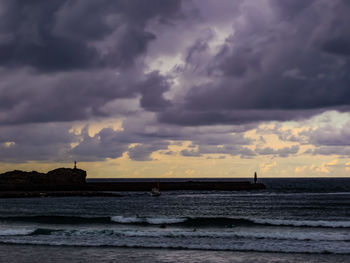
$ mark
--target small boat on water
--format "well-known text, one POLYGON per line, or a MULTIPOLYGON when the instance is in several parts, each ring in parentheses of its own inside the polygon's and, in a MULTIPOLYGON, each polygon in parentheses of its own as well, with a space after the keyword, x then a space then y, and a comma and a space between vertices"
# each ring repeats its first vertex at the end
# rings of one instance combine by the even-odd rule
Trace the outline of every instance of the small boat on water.
POLYGON ((156 187, 152 188, 151 192, 151 196, 160 196, 161 195, 160 191, 159 182, 158 182, 156 187))

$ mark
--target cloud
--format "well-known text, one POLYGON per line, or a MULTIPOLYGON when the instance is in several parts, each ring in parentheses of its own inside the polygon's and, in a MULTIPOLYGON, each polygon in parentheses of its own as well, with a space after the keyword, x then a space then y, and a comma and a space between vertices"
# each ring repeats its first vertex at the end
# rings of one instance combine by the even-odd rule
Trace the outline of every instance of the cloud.
POLYGON ((164 150, 168 149, 169 142, 163 141, 152 144, 142 144, 134 146, 128 150, 128 152, 130 159, 137 161, 147 161, 152 160, 151 156, 150 155, 154 152, 160 150, 164 150))
POLYGON ((272 162, 264 163, 260 164, 260 168, 262 172, 266 172, 272 169, 272 168, 277 166, 277 162, 276 161, 272 162))
POLYGON ((25 97, 23 105, 17 102, 10 96, 4 113, 13 116, 16 123, 78 120, 111 114, 103 111, 106 105, 115 99, 138 97, 143 110, 157 113, 158 121, 183 126, 254 123, 273 120, 280 121, 304 119, 329 109, 349 105, 346 99, 349 95, 349 80, 346 73, 350 70, 346 46, 349 36, 347 11, 350 7, 343 1, 263 1, 258 5, 253 1, 225 1, 215 7, 209 2, 184 3, 174 0, 166 2, 154 0, 147 4, 141 2, 104 0, 98 3, 88 0, 84 1, 55 1, 49 4, 44 1, 29 4, 18 1, 3 1, 0 34, 0 63, 5 69, 4 74, 10 74, 7 85, 1 85, 0 90, 6 90, 18 84, 15 79, 16 74, 24 74, 25 83, 16 88, 18 94, 41 94, 42 101, 38 96, 25 97), (176 49, 184 64, 171 72, 172 76, 161 74, 159 70, 148 71, 145 62, 149 48, 153 59, 166 53, 171 54, 171 48, 176 49), (223 24, 231 24, 230 31, 220 31, 223 24), (168 45, 171 39, 178 42, 178 47, 168 45), (37 110, 34 104, 41 104, 42 111, 37 110), (55 105, 55 101, 61 101, 62 107, 55 105), (70 109, 70 114, 65 113, 64 109, 70 109), (219 34, 229 33, 225 38, 219 34), (191 37, 186 31, 194 32, 191 37), (173 30, 175 35, 167 35, 173 30), (181 38, 181 34, 186 34, 186 38, 181 38), (75 97, 72 90, 78 91, 75 97), (57 96, 60 100, 51 100, 57 96))
POLYGON ((89 136, 88 131, 87 125, 82 131, 81 135, 83 140, 76 146, 71 150, 71 154, 73 155, 74 159, 79 159, 79 161, 99 161, 103 160, 107 158, 118 158, 122 156, 124 152, 128 150, 128 142, 124 142, 120 137, 124 136, 110 128, 104 128, 98 133, 91 137, 89 136))
POLYGON ((50 124, 40 125, 36 124, 13 126, 2 126, 0 130, 0 162, 16 162, 39 161, 71 161, 69 155, 71 148, 71 144, 75 143, 79 140, 79 136, 70 132, 71 125, 63 124, 51 123, 50 124))
POLYGON ((297 145, 295 145, 290 147, 286 147, 279 149, 275 150, 270 147, 260 148, 258 148, 255 150, 257 154, 262 155, 277 155, 280 157, 287 157, 292 154, 297 154, 299 150, 299 146, 297 145))
POLYGON ((29 3, 20 1, 7 0, 2 2, 3 14, 0 19, 2 26, 0 32, 8 37, 0 45, 0 64, 14 67, 18 67, 26 65, 31 66, 41 71, 49 71, 79 69, 91 67, 112 66, 130 66, 136 57, 145 52, 149 41, 155 40, 155 35, 145 30, 146 24, 150 19, 156 19, 161 22, 169 20, 179 11, 181 1, 173 0, 166 2, 153 0, 152 3, 146 4, 139 2, 121 0, 117 1, 103 0, 98 2, 89 0, 69 1, 62 1, 56 0, 49 3, 45 1, 37 1, 29 3), (108 45, 100 43, 107 40, 115 42, 108 45))
POLYGON ((151 21, 156 24, 166 24, 171 28, 171 22, 180 14, 181 2, 177 0, 163 1, 153 0, 150 4, 121 0, 117 1, 103 0, 99 2, 88 0, 80 1, 35 1, 30 3, 19 1, 2 1, 1 6, 2 12, 0 16, 0 73, 2 80, 0 84, 0 124, 10 124, 86 120, 97 117, 105 117, 126 112, 121 109, 117 112, 110 112, 107 106, 115 100, 129 98, 141 98, 141 106, 148 110, 156 111, 170 103, 162 97, 169 88, 167 79, 156 72, 145 73, 142 63, 136 64, 136 60, 144 55, 150 42, 155 40, 156 36, 145 27, 151 21))
POLYGON ((295 167, 295 173, 302 173, 308 169, 308 166, 306 165, 302 166, 299 166, 295 167))
POLYGON ((170 89, 170 85, 167 79, 159 74, 159 72, 152 72, 145 77, 147 77, 143 82, 139 83, 138 87, 142 96, 140 103, 143 108, 149 111, 156 111, 164 110, 168 106, 170 106, 170 101, 164 98, 163 94, 170 89))
MULTIPOLYGON (((30 1, 5 0, 1 2, 0 25, 0 133, 1 161, 51 160, 75 158, 88 161, 100 161, 109 158, 119 158, 127 153, 132 160, 151 160, 152 153, 161 150, 168 151, 168 145, 186 141, 197 147, 181 151, 182 156, 199 156, 207 154, 224 154, 245 157, 260 155, 271 155, 285 157, 299 153, 301 146, 296 145, 276 150, 268 147, 262 138, 258 147, 253 151, 255 140, 244 134, 266 122, 302 121, 329 110, 349 112, 350 82, 350 55, 349 2, 340 0, 329 1, 275 0, 260 1, 258 5, 255 0, 225 0, 215 4, 209 1, 152 0, 148 1, 106 0, 76 0, 30 1), (103 129, 91 137, 85 129, 78 135, 69 131, 78 121, 86 124, 105 118, 123 119, 123 130, 103 129), (25 136, 20 132, 24 129, 28 132, 25 136)), ((314 146, 310 153, 350 155, 348 125, 341 128, 324 125, 297 132, 276 127, 275 133, 281 140, 314 146)))
POLYGON ((200 145, 199 148, 199 152, 202 154, 228 154, 232 156, 239 155, 241 155, 241 157, 250 157, 255 156, 255 152, 246 147, 245 147, 238 145, 234 145, 230 144, 232 145, 226 145, 222 146, 218 145, 200 145))
POLYGON ((104 105, 110 101, 116 99, 136 97, 137 91, 136 84, 127 78, 117 77, 114 72, 110 70, 85 72, 79 71, 49 75, 32 74, 29 70, 14 71, 0 70, 0 74, 3 80, 0 86, 0 95, 1 108, 0 123, 29 123, 42 122, 71 121, 88 119, 94 116, 108 116, 109 113, 102 110, 104 105), (128 90, 124 87, 128 84, 128 90))
POLYGON ((183 150, 180 152, 182 156, 191 157, 197 157, 202 156, 200 155, 202 154, 197 151, 193 150, 189 150, 185 149, 186 150, 183 150))
POLYGON ((0 85, 0 124, 12 124, 65 121, 88 120, 93 118, 113 116, 128 112, 119 107, 117 112, 112 111, 109 105, 117 100, 134 98, 140 100, 140 106, 147 110, 158 111, 170 103, 162 96, 170 87, 167 78, 156 72, 145 72, 145 66, 142 61, 150 42, 156 40, 156 35, 147 29, 147 23, 160 24, 171 28, 171 21, 178 19, 181 9, 181 1, 175 0, 165 2, 156 0, 146 5, 140 2, 102 0, 98 3, 90 0, 66 1, 35 1, 30 3, 6 0, 1 2, 0 29, 0 73, 2 81, 0 85))
POLYGON ((311 153, 314 155, 337 155, 346 156, 350 156, 350 147, 342 146, 322 146, 318 147, 309 153, 311 153))
POLYGON ((180 97, 178 101, 172 101, 174 106, 159 114, 159 121, 186 126, 193 125, 215 125, 221 123, 232 124, 276 120, 281 121, 305 119, 331 108, 341 107, 350 104, 346 98, 350 96, 348 87, 350 83, 347 74, 349 70, 349 58, 345 47, 350 33, 345 25, 350 22, 347 13, 350 8, 344 1, 329 2, 325 1, 266 1, 256 5, 255 1, 239 2, 239 14, 232 20, 233 32, 225 41, 217 52, 211 55, 212 50, 208 49, 205 43, 196 41, 188 51, 188 55, 192 59, 186 61, 186 69, 201 62, 199 71, 197 66, 193 78, 198 80, 197 84, 188 87, 187 92, 180 97), (191 55, 197 50, 196 56, 191 55))
POLYGON ((335 155, 350 156, 350 145, 349 143, 350 135, 349 131, 350 123, 349 121, 345 121, 343 125, 335 124, 340 121, 330 119, 324 124, 317 127, 301 131, 296 138, 296 139, 305 144, 313 145, 313 149, 309 149, 306 153, 316 155, 335 155))
POLYGON ((309 169, 314 172, 327 173, 327 174, 331 172, 331 169, 337 166, 339 166, 343 167, 345 165, 338 165, 338 161, 339 160, 335 159, 329 162, 323 162, 320 166, 312 165, 309 169))
POLYGON ((349 132, 350 125, 350 121, 340 128, 335 127, 332 125, 326 125, 314 130, 310 131, 308 135, 310 139, 310 143, 311 143, 317 146, 350 146, 350 130, 349 132))

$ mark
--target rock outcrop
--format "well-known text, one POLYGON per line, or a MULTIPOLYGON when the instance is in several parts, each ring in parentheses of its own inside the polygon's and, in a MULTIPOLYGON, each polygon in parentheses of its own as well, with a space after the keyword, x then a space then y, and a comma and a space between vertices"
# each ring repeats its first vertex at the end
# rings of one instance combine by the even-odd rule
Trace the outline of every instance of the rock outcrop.
POLYGON ((81 184, 85 183, 86 175, 86 171, 85 171, 81 169, 74 168, 76 169, 64 168, 59 168, 48 172, 44 177, 44 184, 66 185, 69 184, 81 184))
POLYGON ((42 184, 45 174, 34 171, 30 172, 23 171, 17 170, 13 170, 15 171, 11 171, 0 174, 0 184, 13 185, 18 185, 31 184, 29 185, 38 184, 42 184))
POLYGON ((0 174, 0 184, 7 185, 68 185, 73 185, 84 184, 86 177, 86 171, 77 168, 73 169, 69 168, 59 168, 45 173, 40 173, 35 171, 29 172, 22 171, 18 170, 11 171, 0 174))

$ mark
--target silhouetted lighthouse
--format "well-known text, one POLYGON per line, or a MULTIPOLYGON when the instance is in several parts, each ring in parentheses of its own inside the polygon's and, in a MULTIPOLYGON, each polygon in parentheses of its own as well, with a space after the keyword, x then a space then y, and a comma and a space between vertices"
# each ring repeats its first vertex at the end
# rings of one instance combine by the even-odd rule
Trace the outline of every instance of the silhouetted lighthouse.
POLYGON ((257 173, 255 171, 254 178, 254 182, 256 185, 257 181, 257 173))

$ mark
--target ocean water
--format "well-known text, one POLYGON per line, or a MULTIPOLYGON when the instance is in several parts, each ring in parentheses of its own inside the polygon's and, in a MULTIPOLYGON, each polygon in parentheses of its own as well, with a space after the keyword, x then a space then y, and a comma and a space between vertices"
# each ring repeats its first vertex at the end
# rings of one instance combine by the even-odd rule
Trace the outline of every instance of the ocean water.
POLYGON ((350 179, 261 179, 267 186, 266 190, 248 192, 234 191, 176 191, 162 192, 161 197, 152 197, 147 192, 121 192, 122 197, 63 197, 0 199, 0 263, 4 256, 18 262, 31 262, 29 257, 51 257, 50 262, 64 262, 69 258, 74 262, 96 262, 96 258, 103 262, 137 262, 219 262, 349 262, 350 252, 350 179))

